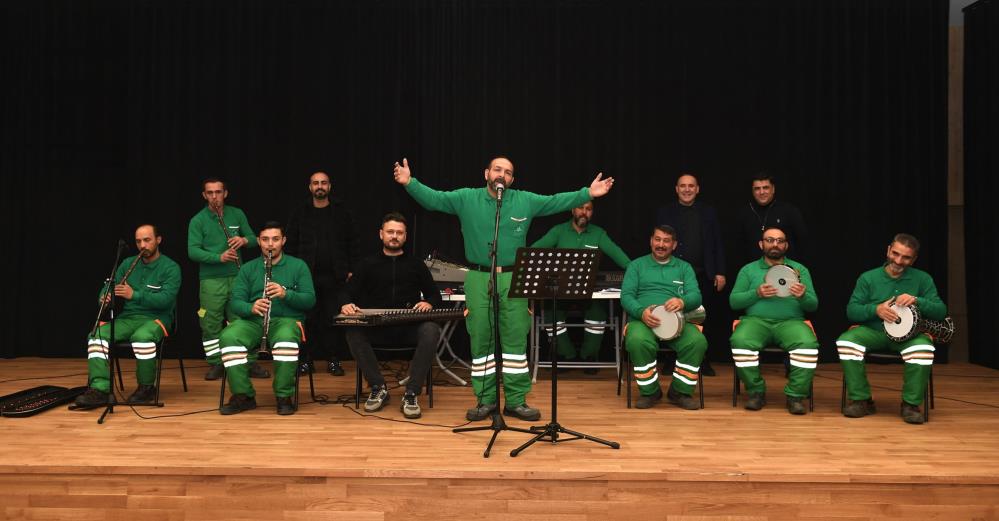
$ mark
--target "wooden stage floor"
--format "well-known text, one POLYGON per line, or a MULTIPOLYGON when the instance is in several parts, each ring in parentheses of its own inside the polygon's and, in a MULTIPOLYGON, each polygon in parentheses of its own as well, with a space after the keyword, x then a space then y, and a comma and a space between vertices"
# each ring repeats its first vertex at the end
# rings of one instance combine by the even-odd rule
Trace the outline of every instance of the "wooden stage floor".
MULTIPOLYGON (((612 369, 593 377, 574 372, 560 378, 559 421, 566 427, 621 443, 620 451, 586 441, 536 445, 514 459, 508 453, 528 438, 522 433, 502 432, 489 459, 481 457, 489 432, 454 434, 449 428, 463 424, 463 410, 474 403, 470 389, 447 385, 445 376, 436 378, 434 410, 421 398, 424 414, 419 424, 402 422, 397 390, 380 418, 360 415, 339 404, 304 403, 294 417, 276 417, 269 380, 256 380, 259 409, 227 418, 216 413, 219 383, 203 381, 204 362, 187 361, 190 392, 183 394, 175 361, 169 360, 163 372, 163 408, 137 408, 148 420, 119 405, 103 426, 95 423, 100 411, 79 412, 60 407, 30 418, 0 418, 0 511, 6 519, 274 520, 490 519, 571 520, 624 519, 658 520, 883 519, 999 519, 999 372, 965 363, 935 366, 936 406, 927 425, 905 425, 898 416, 900 366, 869 365, 879 413, 865 419, 847 419, 839 414, 840 370, 837 364, 821 364, 815 380, 816 411, 804 417, 791 417, 783 407, 781 367, 764 365, 772 403, 756 414, 731 406, 731 365, 718 365, 719 376, 706 379, 706 409, 685 412, 665 404, 650 410, 626 409, 624 396, 616 396, 612 369)), ((22 358, 0 361, 0 395, 43 384, 78 386, 86 381, 84 360, 22 358)), ((353 366, 347 365, 348 377, 316 374, 317 392, 334 397, 353 393, 353 366)), ((546 422, 551 411, 549 374, 543 370, 528 403, 542 409, 546 422)), ((126 373, 126 395, 134 388, 134 375, 126 373)), ((303 402, 308 401, 307 380, 303 380, 303 402)))

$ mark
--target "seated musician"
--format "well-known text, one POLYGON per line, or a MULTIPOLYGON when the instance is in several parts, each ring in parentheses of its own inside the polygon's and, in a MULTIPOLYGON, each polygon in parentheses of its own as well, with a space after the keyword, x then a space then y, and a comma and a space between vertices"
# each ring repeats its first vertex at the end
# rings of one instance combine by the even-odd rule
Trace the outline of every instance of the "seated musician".
POLYGON ((234 282, 230 310, 242 319, 230 323, 220 334, 221 357, 232 395, 227 404, 220 409, 221 414, 230 415, 256 408, 255 391, 250 380, 250 364, 254 363, 264 338, 273 359, 274 372, 273 387, 278 415, 292 415, 295 411, 293 401, 300 342, 304 341, 303 321, 308 311, 314 306, 316 298, 311 274, 305 261, 282 252, 286 239, 282 224, 269 220, 260 230, 257 238, 262 256, 243 264, 234 282), (266 268, 265 260, 268 254, 272 255, 269 282, 265 285, 266 268))
MULTIPOLYGON (((624 251, 611 240, 604 229, 591 223, 593 212, 593 202, 589 201, 571 210, 572 219, 553 227, 540 239, 531 246, 537 248, 576 248, 599 249, 624 270, 631 261, 624 251)), ((584 361, 596 361, 598 352, 601 346, 608 313, 608 306, 603 301, 583 301, 585 326, 582 345, 578 356, 584 361)), ((554 314, 556 323, 557 351, 560 358, 569 361, 576 359, 577 353, 567 333, 567 328, 562 327, 566 319, 567 311, 580 304, 563 300, 554 314)), ((590 374, 596 373, 597 369, 587 369, 583 371, 590 374)))
POLYGON ((910 234, 898 233, 886 250, 887 259, 884 265, 861 274, 847 306, 847 318, 859 325, 843 333, 836 342, 845 380, 848 402, 843 412, 846 417, 859 418, 876 412, 865 370, 864 357, 867 352, 884 351, 900 354, 904 362, 901 414, 904 421, 911 424, 921 424, 924 420, 920 409, 933 362, 935 348, 929 336, 921 333, 903 342, 893 341, 884 330, 884 321, 896 321, 899 315, 892 308, 893 304, 901 307, 916 306, 922 316, 936 320, 944 319, 948 309, 939 297, 933 280, 926 272, 911 267, 917 257, 920 245, 917 239, 910 234))
POLYGON ((759 351, 773 343, 789 353, 790 367, 788 382, 784 389, 787 409, 791 414, 800 415, 806 414, 807 410, 802 401, 808 394, 817 363, 819 345, 813 330, 804 322, 804 313, 816 311, 818 299, 813 287, 809 271, 805 266, 785 257, 789 245, 785 234, 780 228, 768 228, 763 233, 759 246, 764 255, 761 259, 748 263, 740 270, 730 296, 730 304, 733 310, 745 310, 730 339, 731 349, 737 373, 750 396, 744 407, 754 411, 762 409, 766 403, 765 396, 766 386, 759 369, 759 351), (799 280, 789 286, 790 296, 778 296, 778 288, 768 283, 766 277, 770 267, 784 265, 794 269, 799 280))
POLYGON ((87 409, 102 406, 108 403, 110 388, 108 354, 110 344, 125 340, 130 341, 136 360, 136 377, 138 386, 126 402, 130 404, 150 404, 156 395, 156 346, 171 328, 177 296, 181 282, 181 271, 178 264, 158 250, 162 239, 155 225, 143 224, 135 230, 135 240, 139 255, 124 259, 115 271, 115 287, 102 289, 99 299, 104 298, 107 305, 112 297, 106 291, 113 291, 115 298, 125 302, 121 313, 115 317, 113 339, 109 338, 111 325, 103 322, 90 336, 88 342, 88 390, 75 399, 76 408, 87 409), (129 267, 133 268, 126 278, 129 267))
MULTIPOLYGON (((662 323, 652 312, 660 304, 670 313, 689 311, 700 306, 702 298, 693 268, 684 260, 671 256, 677 244, 676 230, 667 225, 657 225, 650 240, 651 254, 636 259, 629 264, 622 283, 621 304, 629 316, 625 338, 625 346, 634 365, 634 373, 641 395, 636 402, 636 408, 650 408, 664 396, 658 380, 657 359, 659 340, 652 330, 662 323)), ((683 327, 681 334, 667 343, 678 355, 667 397, 669 402, 683 409, 694 410, 699 408, 699 404, 691 395, 697 383, 699 368, 707 348, 707 340, 697 327, 683 327)))
MULTIPOLYGON (((384 216, 379 235, 383 245, 382 252, 366 259, 356 268, 341 294, 341 312, 346 315, 359 313, 363 309, 412 309, 418 311, 428 311, 441 305, 442 300, 429 270, 421 260, 402 251, 407 237, 407 227, 404 215, 392 212, 384 216)), ((441 335, 441 327, 434 321, 421 321, 402 325, 373 327, 346 327, 345 336, 350 350, 371 390, 363 408, 367 412, 379 411, 389 400, 388 390, 371 343, 380 344, 416 344, 405 392, 399 408, 407 419, 418 419, 422 413, 416 398, 420 393, 441 335)))

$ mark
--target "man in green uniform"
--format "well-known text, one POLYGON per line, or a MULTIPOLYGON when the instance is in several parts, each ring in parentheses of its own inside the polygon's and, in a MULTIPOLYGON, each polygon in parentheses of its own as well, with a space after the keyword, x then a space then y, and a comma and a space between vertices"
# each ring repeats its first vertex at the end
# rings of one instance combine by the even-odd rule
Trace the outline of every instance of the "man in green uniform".
POLYGON ((766 403, 765 396, 766 384, 759 371, 759 351, 769 345, 775 344, 790 354, 790 368, 788 382, 784 389, 787 409, 791 414, 802 415, 808 411, 801 400, 808 396, 818 358, 818 341, 813 331, 804 320, 804 312, 815 312, 819 303, 808 269, 801 264, 785 257, 789 245, 785 234, 780 228, 769 228, 763 232, 759 246, 765 255, 760 259, 749 263, 741 268, 730 296, 730 304, 733 311, 745 310, 729 341, 737 373, 750 396, 744 408, 755 411, 762 409, 766 403), (770 268, 777 265, 785 265, 795 270, 800 280, 789 287, 790 296, 778 297, 778 289, 767 282, 765 278, 770 268))
MULTIPOLYGON (((635 378, 641 395, 636 402, 636 408, 650 408, 664 396, 658 380, 657 359, 659 339, 652 330, 662 323, 651 311, 661 305, 670 313, 691 311, 701 305, 702 298, 694 270, 690 264, 672 255, 677 243, 676 231, 670 225, 657 225, 650 240, 651 254, 636 259, 628 265, 621 287, 621 304, 629 316, 625 337, 625 346, 632 360, 635 378)), ((681 335, 666 342, 678 354, 667 396, 668 402, 688 410, 699 409, 699 404, 691 395, 698 382, 699 369, 707 348, 707 342, 699 328, 689 325, 682 328, 681 335)))
POLYGON ((220 334, 221 355, 232 394, 228 403, 219 410, 222 415, 236 414, 256 407, 255 392, 249 377, 249 364, 255 362, 263 338, 274 359, 273 389, 277 400, 277 414, 288 415, 295 413, 293 403, 295 376, 298 364, 299 343, 304 341, 303 321, 308 311, 315 305, 316 297, 312 277, 306 263, 300 259, 282 253, 286 238, 281 224, 271 221, 264 224, 259 234, 259 242, 264 255, 243 265, 238 274, 233 288, 230 310, 241 319, 230 323, 220 334), (265 287, 265 257, 272 254, 272 270, 269 284, 265 287), (265 340, 264 317, 269 312, 270 318, 265 340))
POLYGON ((502 195, 496 264, 500 306, 499 311, 503 382, 506 399, 503 413, 528 421, 540 419, 540 411, 527 405, 525 398, 531 387, 526 354, 526 338, 530 328, 530 321, 526 299, 511 299, 507 296, 511 281, 511 270, 517 248, 526 246, 527 231, 533 218, 568 210, 607 193, 613 185, 613 178, 603 179, 599 173, 589 187, 549 196, 509 189, 514 180, 514 166, 508 158, 496 157, 484 172, 486 186, 481 188, 466 188, 445 192, 431 189, 412 177, 407 159, 395 164, 394 177, 419 204, 428 209, 457 215, 461 223, 466 259, 472 265, 465 281, 466 300, 469 312, 466 321, 473 356, 471 379, 478 404, 466 413, 467 420, 478 421, 491 416, 497 406, 491 303, 488 291, 490 276, 490 243, 493 237, 498 196, 502 195))
MULTIPOLYGON (((226 311, 235 278, 242 260, 239 250, 245 247, 257 247, 257 240, 242 209, 225 204, 228 192, 223 181, 216 178, 208 178, 203 183, 203 197, 208 204, 190 220, 188 235, 188 254, 190 259, 199 263, 200 286, 199 291, 200 306, 198 314, 202 335, 202 341, 206 359, 210 366, 205 376, 205 380, 216 380, 223 375, 219 345, 219 336, 225 321, 232 322, 237 318, 226 311)), ((261 368, 255 365, 250 374, 256 377, 270 376, 261 368)))
POLYGON ((944 320, 948 309, 938 295, 934 282, 926 272, 911 267, 918 255, 919 241, 909 234, 898 233, 888 247, 886 263, 882 266, 863 273, 859 278, 847 307, 847 319, 860 324, 843 333, 836 342, 846 384, 848 401, 843 414, 848 417, 862 417, 876 412, 865 370, 864 357, 866 352, 885 351, 901 354, 904 364, 901 415, 906 423, 920 424, 924 421, 920 408, 932 366, 935 349, 931 339, 923 333, 903 342, 895 342, 884 332, 883 321, 896 321, 898 316, 891 306, 917 306, 921 315, 934 320, 944 320))
MULTIPOLYGON (((128 399, 129 404, 151 403, 155 395, 156 357, 157 345, 172 327, 177 294, 181 283, 181 271, 177 263, 159 251, 162 238, 154 225, 146 224, 138 227, 135 232, 135 239, 140 255, 124 259, 115 272, 114 299, 124 299, 124 307, 114 322, 114 339, 110 338, 110 324, 106 323, 99 326, 88 339, 88 390, 75 399, 75 406, 86 409, 101 406, 107 403, 111 385, 108 372, 108 352, 110 344, 129 339, 136 359, 136 378, 139 386, 128 399), (134 269, 125 279, 125 274, 134 262, 134 269)), ((98 297, 111 301, 106 287, 98 297)))
MULTIPOLYGON (((631 261, 626 253, 610 239, 607 233, 602 227, 592 224, 593 206, 592 200, 571 210, 572 219, 553 227, 541 238, 531 246, 537 248, 560 248, 599 249, 624 270, 631 261)), ((583 361, 596 361, 598 352, 601 346, 608 313, 607 303, 600 301, 592 300, 584 303, 584 334, 580 357, 583 361)), ((557 344, 558 355, 567 360, 574 360, 577 354, 564 325, 568 310, 580 304, 563 301, 555 312, 557 344)), ((587 368, 583 371, 592 374, 596 373, 596 369, 587 368)))

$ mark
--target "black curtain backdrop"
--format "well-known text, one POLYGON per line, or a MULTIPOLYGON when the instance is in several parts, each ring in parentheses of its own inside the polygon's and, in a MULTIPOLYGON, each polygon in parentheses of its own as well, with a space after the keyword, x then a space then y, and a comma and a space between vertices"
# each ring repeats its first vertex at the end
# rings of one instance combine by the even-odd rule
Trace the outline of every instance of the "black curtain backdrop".
POLYGON ((999 184, 996 178, 999 173, 999 1, 981 0, 965 8, 965 77, 964 84, 965 220, 967 271, 969 281, 975 281, 967 286, 969 334, 969 358, 972 362, 999 369, 999 353, 996 349, 991 328, 991 311, 995 310, 994 296, 999 288, 996 279, 990 275, 994 270, 998 251, 994 238, 999 225, 999 213, 995 207, 999 184))
MULTIPOLYGON (((416 177, 438 190, 480 185, 488 158, 503 153, 516 163, 516 187, 547 194, 587 186, 598 170, 618 179, 613 192, 597 202, 595 219, 633 258, 648 253, 648 236, 655 207, 673 200, 677 173, 687 168, 700 176, 702 200, 717 207, 731 253, 736 235, 735 209, 750 201, 750 174, 765 168, 778 176, 776 197, 797 203, 809 224, 814 252, 808 260, 821 302, 815 320, 826 359, 835 359, 833 340, 846 327, 845 306, 859 272, 879 265, 894 231, 911 231, 925 242, 917 266, 931 272, 946 295, 946 54, 948 5, 946 0, 718 0, 710 2, 612 1, 131 1, 116 2, 28 2, 2 5, 3 145, 6 298, 0 353, 5 356, 81 356, 95 309, 95 294, 111 263, 117 238, 131 239, 135 225, 148 221, 159 224, 165 237, 161 249, 184 266, 178 339, 186 356, 200 357, 196 266, 186 258, 187 220, 202 207, 200 179, 214 174, 229 180, 230 203, 245 209, 253 225, 287 216, 290 206, 307 199, 307 177, 316 168, 331 173, 335 191, 353 206, 370 251, 376 251, 379 216, 400 209, 414 221, 409 245, 421 256, 434 249, 456 260, 463 257, 457 219, 421 210, 391 178, 392 162, 408 156, 416 177)), ((538 238, 563 215, 535 221, 528 239, 538 238)), ((728 256, 730 281, 745 260, 728 256)), ((726 336, 708 340, 728 346, 726 336)))

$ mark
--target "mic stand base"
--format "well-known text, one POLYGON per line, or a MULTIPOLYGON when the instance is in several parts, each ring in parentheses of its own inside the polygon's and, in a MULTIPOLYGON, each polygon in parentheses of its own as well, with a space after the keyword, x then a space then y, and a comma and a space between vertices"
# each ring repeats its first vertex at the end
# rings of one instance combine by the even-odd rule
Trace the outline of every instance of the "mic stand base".
POLYGON ((456 428, 451 432, 458 433, 491 430, 493 433, 482 456, 488 458, 490 455, 492 447, 497 437, 501 431, 507 431, 520 432, 530 434, 534 434, 533 430, 507 426, 499 410, 499 404, 497 404, 497 409, 492 414, 492 422, 490 426, 474 427, 468 427, 456 428))
POLYGON ((620 449, 619 443, 587 435, 583 433, 564 428, 558 422, 553 422, 543 426, 535 426, 530 428, 531 432, 537 433, 536 436, 519 447, 511 451, 511 457, 516 457, 519 453, 528 448, 535 443, 539 441, 549 441, 553 444, 583 439, 606 445, 614 449, 620 449), (571 435, 560 439, 559 433, 571 435))

